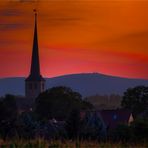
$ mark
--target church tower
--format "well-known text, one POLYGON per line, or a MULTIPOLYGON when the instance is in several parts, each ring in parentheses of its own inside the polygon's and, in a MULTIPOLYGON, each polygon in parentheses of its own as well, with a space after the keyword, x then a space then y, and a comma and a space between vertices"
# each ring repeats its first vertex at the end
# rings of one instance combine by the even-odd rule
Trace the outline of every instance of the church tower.
POLYGON ((32 55, 32 59, 31 64, 30 75, 26 78, 25 83, 25 92, 26 98, 36 98, 39 94, 45 90, 45 79, 41 76, 40 72, 40 68, 39 53, 38 43, 37 26, 37 14, 36 10, 34 10, 35 14, 35 19, 34 36, 33 44, 32 55))

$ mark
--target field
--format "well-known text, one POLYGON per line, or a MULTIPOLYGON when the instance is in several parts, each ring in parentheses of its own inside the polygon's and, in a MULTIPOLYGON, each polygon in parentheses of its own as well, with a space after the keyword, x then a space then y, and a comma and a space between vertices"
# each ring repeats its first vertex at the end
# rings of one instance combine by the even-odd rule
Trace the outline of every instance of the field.
POLYGON ((49 141, 38 139, 40 140, 35 140, 27 141, 21 140, 5 141, 1 140, 0 143, 0 148, 148 148, 148 143, 138 144, 131 144, 123 143, 125 144, 117 143, 100 143, 96 141, 84 141, 80 142, 72 141, 49 141))

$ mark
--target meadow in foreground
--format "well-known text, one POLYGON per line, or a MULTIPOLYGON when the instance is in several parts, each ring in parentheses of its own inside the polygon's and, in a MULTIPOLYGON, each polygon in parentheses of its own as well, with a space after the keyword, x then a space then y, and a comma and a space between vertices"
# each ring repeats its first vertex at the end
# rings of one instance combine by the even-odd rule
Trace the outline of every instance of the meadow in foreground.
POLYGON ((5 141, 1 140, 0 143, 0 147, 3 148, 148 148, 148 144, 147 142, 139 144, 129 143, 113 143, 107 142, 103 143, 103 142, 100 143, 96 141, 80 141, 82 142, 76 141, 57 141, 59 140, 48 141, 40 139, 36 140, 27 141, 21 140, 5 141))

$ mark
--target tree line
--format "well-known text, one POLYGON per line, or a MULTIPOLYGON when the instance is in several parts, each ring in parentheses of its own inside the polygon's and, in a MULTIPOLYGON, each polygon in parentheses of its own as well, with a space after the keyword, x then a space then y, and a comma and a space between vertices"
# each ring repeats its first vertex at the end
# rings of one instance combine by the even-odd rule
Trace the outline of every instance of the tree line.
POLYGON ((123 108, 131 110, 134 116, 135 120, 130 126, 122 124, 117 127, 111 131, 107 132, 99 117, 95 115, 87 114, 82 121, 81 115, 81 111, 90 111, 95 110, 94 106, 88 102, 85 101, 79 93, 74 91, 70 88, 61 86, 52 88, 42 93, 36 98, 31 110, 26 111, 20 114, 16 102, 16 97, 12 95, 7 95, 0 99, 0 137, 3 139, 11 138, 32 139, 38 137, 42 137, 48 139, 68 139, 91 139, 104 140, 109 139, 113 141, 127 141, 148 140, 148 87, 144 86, 139 86, 132 88, 128 88, 124 93, 121 105, 123 108), (56 123, 56 120, 61 122, 56 123))

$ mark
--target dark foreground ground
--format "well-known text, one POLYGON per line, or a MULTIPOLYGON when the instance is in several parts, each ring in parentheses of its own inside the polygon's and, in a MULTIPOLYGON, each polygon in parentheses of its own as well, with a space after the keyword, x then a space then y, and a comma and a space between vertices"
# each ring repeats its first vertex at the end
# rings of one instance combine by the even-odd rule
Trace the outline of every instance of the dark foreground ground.
POLYGON ((75 141, 47 141, 45 140, 40 139, 36 140, 32 140, 30 141, 18 140, 6 141, 0 140, 0 148, 148 148, 148 142, 141 143, 137 144, 131 143, 112 143, 108 142, 104 143, 100 143, 96 141, 83 141, 79 142, 75 141))

